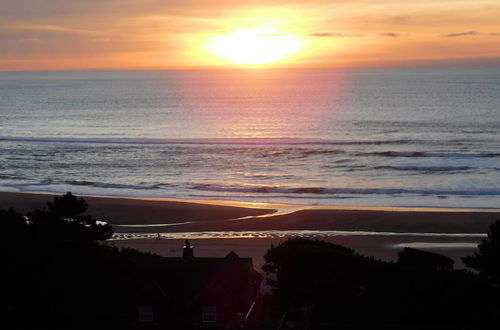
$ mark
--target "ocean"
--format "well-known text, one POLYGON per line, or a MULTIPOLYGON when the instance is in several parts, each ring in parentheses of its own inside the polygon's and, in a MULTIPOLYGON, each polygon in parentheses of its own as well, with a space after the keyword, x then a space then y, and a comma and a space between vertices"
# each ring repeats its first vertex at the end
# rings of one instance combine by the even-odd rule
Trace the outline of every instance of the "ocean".
POLYGON ((267 202, 307 205, 380 206, 467 208, 500 208, 500 67, 460 67, 353 69, 295 69, 79 72, 0 72, 0 191, 59 192, 71 191, 75 194, 267 202))

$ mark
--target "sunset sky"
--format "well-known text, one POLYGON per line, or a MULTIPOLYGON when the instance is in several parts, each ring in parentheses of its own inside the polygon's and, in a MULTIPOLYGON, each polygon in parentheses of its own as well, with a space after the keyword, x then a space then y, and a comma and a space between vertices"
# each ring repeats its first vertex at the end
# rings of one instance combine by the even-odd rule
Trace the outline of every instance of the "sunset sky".
POLYGON ((207 1, 185 0, 87 0, 83 1, 53 0, 0 0, 0 70, 141 69, 176 69, 261 66, 280 67, 362 67, 371 66, 500 64, 500 0, 428 0, 411 2, 402 0, 355 0, 347 1, 325 0, 305 1, 283 0, 279 1, 265 0, 207 1), (263 57, 242 59, 254 45, 239 37, 243 33, 253 34, 263 48, 280 48, 263 57))

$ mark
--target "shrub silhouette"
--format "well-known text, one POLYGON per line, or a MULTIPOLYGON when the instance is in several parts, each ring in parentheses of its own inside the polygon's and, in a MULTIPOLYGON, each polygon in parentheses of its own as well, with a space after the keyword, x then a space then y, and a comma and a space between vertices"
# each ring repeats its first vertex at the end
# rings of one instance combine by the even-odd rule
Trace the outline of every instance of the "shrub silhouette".
POLYGON ((0 220, 5 229, 8 234, 6 240, 13 241, 20 238, 24 238, 49 241, 54 242, 66 241, 79 242, 88 242, 101 241, 110 238, 113 234, 112 226, 105 222, 97 220, 90 216, 81 214, 87 210, 88 206, 84 199, 76 197, 69 192, 59 197, 55 196, 53 202, 48 203, 49 211, 35 210, 27 215, 23 215, 18 213, 12 208, 6 211, 0 211, 0 220))
POLYGON ((313 299, 325 299, 329 300, 333 291, 337 298, 350 299, 359 295, 365 283, 364 271, 374 265, 374 261, 370 258, 359 255, 349 248, 331 243, 322 241, 299 238, 291 238, 277 246, 271 246, 264 257, 266 262, 262 269, 274 278, 268 278, 268 283, 278 295, 282 295, 286 299, 296 300, 313 299))
POLYGON ((454 262, 451 258, 435 253, 420 250, 412 248, 406 247, 402 251, 398 253, 398 264, 402 266, 420 269, 425 270, 452 270, 454 262))
POLYGON ((438 325, 447 325, 451 329, 459 328, 470 329, 483 328, 477 324, 492 322, 492 318, 487 312, 492 303, 490 296, 491 287, 472 273, 461 270, 452 270, 453 262, 449 257, 414 249, 406 249, 401 252, 397 263, 380 261, 358 254, 352 249, 324 241, 295 238, 291 238, 276 246, 271 246, 264 257, 266 262, 262 268, 268 275, 268 282, 274 292, 273 297, 268 308, 278 315, 283 316, 284 323, 305 325, 315 323, 329 325, 325 328, 341 328, 345 325, 348 329, 380 328, 433 328, 438 325), (412 327, 419 324, 423 326, 412 327))
POLYGON ((463 257, 462 260, 466 266, 478 270, 480 274, 486 277, 497 285, 500 284, 500 220, 498 220, 490 226, 487 238, 483 239, 478 246, 478 251, 472 256, 463 257))
POLYGON ((88 208, 88 206, 84 199, 75 197, 71 192, 68 192, 60 197, 55 196, 53 202, 48 202, 48 207, 51 213, 61 217, 74 217, 79 214, 85 213, 88 208))

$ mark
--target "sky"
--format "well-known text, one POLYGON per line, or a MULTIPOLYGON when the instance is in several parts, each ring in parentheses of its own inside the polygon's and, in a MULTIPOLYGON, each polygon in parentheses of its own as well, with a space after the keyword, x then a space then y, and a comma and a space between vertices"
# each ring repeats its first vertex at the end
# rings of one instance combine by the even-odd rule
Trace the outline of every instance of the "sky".
POLYGON ((226 68, 256 66, 275 67, 355 67, 445 65, 500 65, 500 0, 424 0, 418 1, 396 0, 312 0, 308 1, 286 0, 238 0, 232 1, 206 0, 0 0, 0 71, 33 70, 97 70, 226 68), (293 38, 298 46, 277 60, 267 63, 240 64, 221 53, 235 51, 245 45, 246 40, 228 50, 214 51, 214 42, 239 30, 258 31, 258 38, 265 39, 268 45, 278 45, 286 38, 293 38))

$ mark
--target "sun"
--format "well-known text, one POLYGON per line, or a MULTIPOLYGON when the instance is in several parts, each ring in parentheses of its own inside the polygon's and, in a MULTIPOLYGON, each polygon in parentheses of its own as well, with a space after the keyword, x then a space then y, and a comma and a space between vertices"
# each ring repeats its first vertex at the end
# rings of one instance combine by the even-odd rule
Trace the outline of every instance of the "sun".
POLYGON ((211 52, 220 57, 235 63, 253 65, 266 64, 278 61, 285 58, 299 50, 301 43, 298 38, 292 35, 280 33, 274 30, 266 29, 255 28, 251 29, 241 29, 233 31, 225 35, 214 37, 209 44, 211 52))

